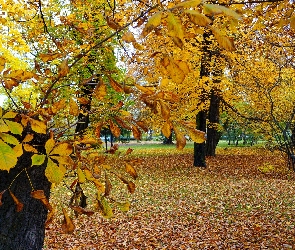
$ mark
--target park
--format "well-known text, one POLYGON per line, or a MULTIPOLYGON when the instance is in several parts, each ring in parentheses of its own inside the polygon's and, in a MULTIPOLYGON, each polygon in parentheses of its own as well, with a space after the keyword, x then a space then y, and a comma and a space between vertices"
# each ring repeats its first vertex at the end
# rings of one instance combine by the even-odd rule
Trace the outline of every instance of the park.
POLYGON ((0 5, 0 98, 0 250, 99 249, 293 249, 295 245, 294 191, 295 165, 295 68, 294 53, 295 21, 294 2, 286 0, 172 0, 72 0, 4 1, 0 5))

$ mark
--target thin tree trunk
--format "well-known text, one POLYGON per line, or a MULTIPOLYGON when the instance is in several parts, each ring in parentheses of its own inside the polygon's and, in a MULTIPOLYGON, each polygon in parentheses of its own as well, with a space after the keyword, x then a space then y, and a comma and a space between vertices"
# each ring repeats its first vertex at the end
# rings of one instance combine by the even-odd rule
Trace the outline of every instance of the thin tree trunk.
MULTIPOLYGON (((0 192, 6 190, 2 198, 3 205, 0 208, 0 250, 42 250, 45 234, 45 223, 47 216, 47 210, 41 202, 31 197, 32 185, 35 190, 44 190, 45 195, 49 200, 50 190, 50 184, 44 174, 46 163, 40 166, 31 167, 31 153, 25 152, 19 159, 16 166, 9 171, 0 171, 0 192), (16 206, 9 192, 9 190, 14 194, 23 205, 22 211, 18 212, 16 210, 16 206), (27 172, 23 169, 27 168, 27 172)), ((42 136, 36 143, 38 145, 44 145, 47 139, 46 136, 42 136)))

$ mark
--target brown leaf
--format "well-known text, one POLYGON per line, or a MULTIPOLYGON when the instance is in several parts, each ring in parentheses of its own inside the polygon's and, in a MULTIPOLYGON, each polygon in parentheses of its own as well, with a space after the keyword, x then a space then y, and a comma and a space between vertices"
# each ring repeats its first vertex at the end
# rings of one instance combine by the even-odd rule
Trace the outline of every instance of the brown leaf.
POLYGON ((95 212, 81 207, 79 206, 71 206, 72 209, 79 214, 84 214, 88 216, 90 216, 94 214, 95 212))
POLYGON ((66 59, 60 64, 59 69, 59 75, 57 76, 62 77, 63 77, 67 75, 69 73, 70 69, 68 65, 68 60, 66 59))
POLYGON ((75 229, 75 226, 72 220, 67 213, 67 212, 64 207, 62 210, 62 211, 64 215, 64 220, 62 224, 62 229, 64 233, 68 233, 69 234, 73 233, 75 229))
POLYGON ((106 16, 106 20, 109 27, 115 30, 117 30, 121 28, 121 26, 115 21, 116 20, 110 17, 106 16))
POLYGON ((135 187, 136 188, 135 184, 133 182, 129 181, 127 185, 128 190, 132 195, 135 191, 135 187))
POLYGON ((22 211, 23 207, 23 205, 11 191, 9 190, 11 196, 13 200, 16 205, 16 211, 18 212, 22 211))
POLYGON ((134 138, 138 140, 141 140, 141 131, 134 125, 132 125, 132 130, 134 138))
POLYGON ((49 211, 51 211, 52 210, 52 206, 50 204, 47 198, 44 193, 44 190, 35 190, 31 192, 31 196, 36 199, 40 200, 49 211))
POLYGON ((128 174, 130 174, 135 180, 138 176, 137 173, 133 166, 132 166, 128 163, 126 163, 126 168, 125 169, 128 174))
POLYGON ((0 194, 0 206, 4 205, 3 204, 2 199, 3 194, 7 191, 5 190, 3 190, 0 194))
POLYGON ((55 209, 52 209, 52 211, 51 209, 47 215, 47 218, 45 223, 45 227, 46 227, 51 223, 52 223, 55 213, 55 210, 54 212, 55 209))

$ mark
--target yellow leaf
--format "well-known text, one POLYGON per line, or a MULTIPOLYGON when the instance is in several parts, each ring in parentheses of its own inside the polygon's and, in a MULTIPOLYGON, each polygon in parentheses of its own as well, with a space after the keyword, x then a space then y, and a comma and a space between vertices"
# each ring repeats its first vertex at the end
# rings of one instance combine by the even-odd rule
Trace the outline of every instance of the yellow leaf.
POLYGON ((176 16, 170 12, 168 12, 167 23, 168 21, 168 31, 169 35, 173 37, 177 37, 181 40, 185 39, 184 38, 184 33, 182 24, 180 18, 176 16))
POLYGON ((82 170, 78 167, 77 170, 78 179, 79 183, 84 183, 86 180, 86 178, 82 170))
POLYGON ((79 107, 75 101, 71 98, 70 101, 69 106, 70 104, 70 108, 69 113, 74 116, 78 116, 79 114, 79 107))
POLYGON ((41 134, 46 134, 47 131, 46 130, 47 127, 45 122, 33 119, 30 119, 30 123, 33 131, 34 131, 41 134))
POLYGON ((63 178, 66 171, 66 169, 63 165, 59 166, 53 162, 49 157, 48 160, 47 166, 45 170, 45 175, 50 182, 53 183, 57 184, 61 182, 63 178))
POLYGON ((73 149, 71 144, 67 143, 59 143, 61 144, 57 144, 50 153, 50 155, 57 155, 64 156, 68 156, 72 153, 73 149))
POLYGON ((126 168, 125 169, 128 174, 130 174, 135 180, 138 176, 137 173, 134 167, 132 166, 128 163, 126 163, 126 168))
POLYGON ((206 141, 206 133, 202 131, 198 130, 194 128, 186 128, 187 131, 190 137, 194 142, 198 143, 202 143, 206 141))
POLYGON ((234 11, 226 7, 220 5, 212 4, 204 4, 203 7, 204 5, 203 9, 205 14, 214 14, 212 15, 222 14, 222 13, 228 16, 232 17, 236 19, 240 19, 242 17, 234 11))
POLYGON ((72 159, 70 158, 72 157, 66 156, 52 156, 51 154, 50 158, 56 160, 58 162, 59 166, 64 165, 70 166, 74 165, 74 163, 72 159))
POLYGON ((105 188, 103 184, 98 180, 96 179, 92 179, 92 181, 95 185, 97 189, 97 195, 98 199, 104 192, 105 194, 105 188))
POLYGON ((173 8, 190 8, 199 6, 202 1, 203 0, 191 0, 187 1, 184 1, 174 6, 173 8))
POLYGON ((63 211, 64 219, 62 226, 62 229, 64 233, 66 233, 70 234, 74 232, 75 228, 75 226, 72 220, 67 213, 64 207, 62 210, 63 211))
POLYGON ((13 149, 14 153, 15 151, 15 156, 18 157, 20 157, 23 153, 23 148, 22 144, 20 144, 16 145, 13 149))
POLYGON ((102 100, 105 97, 107 93, 107 89, 106 86, 102 80, 96 85, 96 86, 93 93, 96 99, 97 98, 98 100, 102 100))
POLYGON ((68 65, 68 60, 66 59, 63 61, 62 62, 59 67, 59 75, 57 76, 62 77, 63 77, 67 75, 68 74, 70 69, 68 65))
POLYGON ((96 180, 93 176, 90 170, 86 168, 85 170, 84 168, 84 173, 86 177, 87 180, 91 181, 95 181, 96 180))
POLYGON ((132 32, 128 31, 127 33, 126 31, 122 37, 122 40, 128 43, 135 42, 137 41, 135 39, 132 32))
POLYGON ((162 11, 158 11, 160 12, 157 12, 150 17, 144 28, 142 32, 142 37, 146 37, 151 31, 158 27, 161 23, 162 15, 162 11))
POLYGON ((184 73, 174 61, 170 61, 170 64, 166 67, 168 68, 166 68, 173 82, 176 82, 174 83, 179 84, 183 82, 185 78, 185 74, 184 73))
POLYGON ((53 138, 49 138, 51 139, 47 140, 45 144, 46 153, 48 156, 54 147, 55 145, 55 142, 53 138))
POLYGON ((204 27, 212 23, 212 22, 209 18, 195 10, 186 10, 185 13, 187 13, 191 21, 192 22, 197 25, 201 26, 205 26, 204 27))

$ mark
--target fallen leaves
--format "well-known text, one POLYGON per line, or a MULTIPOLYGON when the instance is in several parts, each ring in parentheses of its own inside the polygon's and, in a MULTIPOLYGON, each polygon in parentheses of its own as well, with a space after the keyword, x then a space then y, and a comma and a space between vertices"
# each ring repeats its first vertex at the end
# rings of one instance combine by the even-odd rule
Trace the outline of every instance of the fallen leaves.
MULTIPOLYGON (((46 249, 126 249, 130 248, 145 249, 207 249, 211 248, 218 249, 284 249, 295 244, 295 229, 294 174, 287 171, 281 156, 274 154, 269 154, 262 149, 244 148, 222 148, 217 150, 217 157, 211 157, 207 159, 208 169, 200 169, 192 167, 192 148, 181 151, 171 149, 153 148, 140 152, 141 160, 136 166, 136 170, 139 176, 136 181, 137 191, 131 195, 126 192, 129 202, 119 202, 107 204, 111 207, 114 217, 109 220, 104 220, 99 213, 95 213, 92 217, 84 216, 79 217, 79 221, 75 221, 76 231, 70 235, 60 234, 61 230, 57 219, 46 232, 46 249), (273 166, 273 170, 263 174, 258 168, 268 163, 273 166), (126 211, 125 215, 118 211, 126 211)), ((122 190, 116 188, 112 188, 111 197, 120 197, 126 188, 122 186, 122 190)), ((130 157, 136 157, 137 148, 134 151, 130 157)), ((89 187, 87 196, 91 197, 92 191, 89 187)), ((61 192, 58 197, 66 192, 61 192)), ((94 204, 90 205, 91 211, 94 204)))

